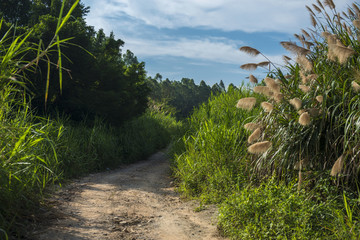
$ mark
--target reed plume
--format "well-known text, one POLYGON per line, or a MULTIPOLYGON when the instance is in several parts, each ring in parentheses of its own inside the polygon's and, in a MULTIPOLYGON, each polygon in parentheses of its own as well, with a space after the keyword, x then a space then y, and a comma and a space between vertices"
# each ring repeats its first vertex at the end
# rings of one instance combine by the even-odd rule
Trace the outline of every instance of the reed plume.
POLYGON ((267 102, 263 102, 262 101, 261 106, 265 112, 271 112, 273 109, 273 105, 271 103, 267 102))
POLYGON ((307 39, 311 39, 311 36, 310 35, 306 30, 302 29, 301 30, 303 34, 307 39))
POLYGON ((259 63, 256 65, 259 67, 265 67, 269 66, 270 62, 268 61, 264 61, 259 63))
POLYGON ((246 109, 244 110, 249 110, 253 109, 254 105, 255 107, 256 102, 256 98, 254 97, 246 97, 248 98, 243 98, 239 100, 236 106, 237 108, 246 109))
POLYGON ((310 7, 306 5, 305 7, 306 7, 309 12, 313 15, 315 15, 315 14, 310 7))
POLYGON ((316 100, 320 103, 324 102, 323 101, 323 96, 319 95, 320 96, 316 96, 316 100))
POLYGON ((244 64, 240 66, 241 69, 248 70, 256 70, 258 66, 256 63, 247 63, 249 64, 244 64))
POLYGON ((311 108, 307 110, 311 117, 317 117, 321 114, 321 110, 317 108, 311 108))
POLYGON ((305 93, 306 93, 310 92, 311 88, 309 86, 303 85, 299 85, 299 88, 305 93))
POLYGON ((296 43, 288 41, 284 41, 280 43, 285 49, 298 55, 306 55, 310 53, 312 52, 310 50, 296 45, 296 43))
POLYGON ((313 69, 313 63, 309 60, 303 55, 301 55, 297 57, 296 62, 301 65, 304 69, 305 70, 309 72, 311 72, 313 69))
POLYGON ((265 82, 267 87, 275 93, 280 93, 281 87, 275 80, 269 77, 267 77, 264 79, 264 83, 265 82))
POLYGON ((260 138, 261 134, 261 130, 262 129, 258 128, 248 137, 248 143, 251 144, 260 138))
POLYGON ((338 60, 340 64, 343 64, 347 62, 347 61, 355 52, 351 47, 351 46, 346 47, 341 43, 339 42, 335 45, 329 45, 329 48, 332 48, 332 52, 334 55, 338 60))
POLYGON ((317 0, 318 5, 324 10, 325 10, 325 9, 320 0, 317 0))
POLYGON ((260 154, 266 152, 272 145, 272 143, 268 141, 262 141, 264 142, 259 142, 254 144, 250 146, 249 145, 248 151, 253 154, 260 154))
POLYGON ((253 56, 256 56, 260 54, 260 53, 261 52, 256 49, 249 46, 244 46, 240 48, 240 52, 241 51, 253 56))
POLYGON ((292 59, 289 57, 285 55, 283 55, 283 59, 286 64, 288 64, 292 59))
POLYGON ((258 83, 258 79, 251 74, 249 77, 250 82, 257 84, 258 83))
POLYGON ((244 127, 246 130, 253 131, 257 129, 257 128, 261 128, 261 124, 255 123, 248 123, 244 125, 244 127))
POLYGON ((355 92, 359 92, 360 90, 360 86, 357 82, 353 81, 352 82, 352 87, 355 92))
POLYGON ((312 3, 313 8, 319 13, 323 12, 322 11, 317 5, 313 4, 312 3))
POLYGON ((360 29, 360 20, 357 19, 352 22, 354 26, 358 29, 360 29))
POLYGON ((302 102, 301 100, 297 98, 294 98, 289 101, 292 106, 294 106, 295 109, 298 110, 302 107, 302 102))
POLYGON ((273 100, 274 98, 275 102, 280 103, 281 102, 283 98, 283 94, 279 93, 275 93, 272 98, 273 100))
POLYGON ((331 0, 324 0, 325 7, 326 6, 327 6, 331 9, 335 9, 336 6, 335 5, 333 1, 331 0))
POLYGON ((315 15, 310 14, 310 18, 312 26, 315 28, 316 28, 317 24, 317 22, 314 16, 315 15))
POLYGON ((336 161, 333 166, 331 170, 331 171, 330 175, 333 176, 337 176, 341 171, 343 167, 344 161, 344 155, 341 155, 336 161))
POLYGON ((264 95, 268 97, 272 97, 273 95, 273 93, 269 87, 265 86, 257 86, 253 88, 253 90, 256 94, 257 93, 264 95))
POLYGON ((308 112, 305 112, 301 114, 299 118, 299 123, 304 126, 306 126, 310 124, 311 120, 311 118, 308 112))
POLYGON ((357 15, 358 18, 360 15, 360 9, 357 4, 353 3, 352 4, 354 11, 355 9, 356 14, 354 14, 354 16, 357 15))

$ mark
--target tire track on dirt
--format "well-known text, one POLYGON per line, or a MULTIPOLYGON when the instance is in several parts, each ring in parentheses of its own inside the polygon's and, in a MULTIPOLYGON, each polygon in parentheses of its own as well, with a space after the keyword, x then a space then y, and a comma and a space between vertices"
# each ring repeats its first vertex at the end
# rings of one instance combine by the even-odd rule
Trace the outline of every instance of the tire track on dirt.
POLYGON ((133 164, 125 168, 91 175, 71 184, 48 199, 48 204, 52 205, 51 209, 42 216, 41 228, 36 229, 32 234, 31 239, 42 240, 51 239, 55 240, 116 239, 176 240, 191 239, 224 239, 219 234, 216 227, 216 208, 211 206, 200 212, 194 212, 196 202, 185 202, 180 200, 171 183, 169 162, 164 153, 160 152, 151 156, 148 160, 133 164))

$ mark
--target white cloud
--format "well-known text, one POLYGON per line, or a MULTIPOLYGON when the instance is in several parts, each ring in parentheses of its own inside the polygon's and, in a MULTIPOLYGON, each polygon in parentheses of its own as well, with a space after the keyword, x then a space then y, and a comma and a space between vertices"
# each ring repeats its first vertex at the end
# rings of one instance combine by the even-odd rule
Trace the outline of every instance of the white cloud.
MULTIPOLYGON (((212 38, 200 39, 189 39, 185 38, 169 40, 158 40, 126 39, 125 37, 125 48, 131 49, 138 56, 146 57, 163 56, 182 57, 190 59, 196 59, 201 61, 205 61, 229 64, 241 65, 250 62, 259 62, 267 60, 263 56, 253 57, 239 51, 239 46, 236 42, 229 40, 212 38)), ((281 56, 268 56, 271 60, 278 63, 281 62, 281 56)))
MULTIPOLYGON (((305 7, 306 4, 310 5, 316 1, 310 0, 208 0, 123 0, 104 0, 100 1, 84 0, 85 4, 89 2, 92 7, 91 18, 88 19, 89 23, 97 19, 112 16, 126 15, 138 20, 142 21, 148 25, 160 28, 201 27, 205 27, 213 29, 219 29, 227 31, 234 30, 239 30, 247 32, 268 31, 273 31, 293 33, 298 31, 302 27, 310 25, 309 15, 305 7)), ((334 1, 340 9, 351 3, 351 0, 334 1)))

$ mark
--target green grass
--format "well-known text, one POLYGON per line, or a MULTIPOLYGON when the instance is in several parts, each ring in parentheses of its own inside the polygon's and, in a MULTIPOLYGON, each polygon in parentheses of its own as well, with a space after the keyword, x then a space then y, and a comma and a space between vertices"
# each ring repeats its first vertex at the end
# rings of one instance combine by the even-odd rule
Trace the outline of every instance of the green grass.
MULTIPOLYGON (((99 117, 92 123, 85 121, 78 123, 70 122, 66 117, 48 118, 36 116, 31 109, 31 95, 27 89, 28 80, 25 72, 35 70, 37 62, 47 57, 56 46, 59 57, 60 86, 61 84, 61 50, 59 46, 68 40, 60 40, 57 33, 72 12, 68 12, 63 19, 59 18, 58 27, 52 41, 43 51, 41 47, 28 41, 28 37, 31 31, 19 37, 13 36, 13 30, 12 26, 0 40, 0 238, 15 237, 21 238, 26 235, 27 226, 33 221, 31 216, 40 207, 40 203, 45 191, 54 184, 61 184, 66 178, 78 177, 88 173, 115 167, 145 158, 156 151, 166 147, 174 136, 182 131, 183 125, 171 116, 160 112, 156 113, 148 112, 127 122, 121 127, 112 127, 99 117), (25 56, 36 56, 32 61, 25 61, 25 56)), ((75 1, 72 11, 79 1, 75 1)))
POLYGON ((242 125, 251 120, 258 110, 257 108, 251 112, 247 112, 236 108, 236 103, 239 98, 251 95, 250 91, 244 87, 239 90, 231 89, 226 93, 223 93, 217 97, 213 96, 207 103, 202 105, 189 119, 190 131, 175 145, 180 149, 175 156, 174 164, 175 174, 179 182, 179 190, 188 197, 200 197, 206 202, 218 202, 244 182, 244 178, 248 178, 249 171, 246 140, 248 134, 242 125))

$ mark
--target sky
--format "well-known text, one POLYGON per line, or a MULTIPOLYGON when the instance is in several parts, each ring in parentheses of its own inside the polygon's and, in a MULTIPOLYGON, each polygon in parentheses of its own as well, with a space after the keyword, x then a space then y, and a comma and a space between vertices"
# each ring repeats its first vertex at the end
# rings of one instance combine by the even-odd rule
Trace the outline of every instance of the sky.
MULTIPOLYGON (((260 78, 267 74, 265 69, 252 72, 240 69, 241 65, 246 63, 266 61, 263 56, 252 57, 238 50, 243 46, 250 46, 257 49, 274 63, 283 64, 282 55, 290 55, 280 46, 280 41, 296 40, 293 35, 311 27, 309 13, 304 5, 311 6, 316 0, 82 0, 85 6, 90 6, 90 12, 86 18, 88 25, 94 26, 96 30, 102 28, 108 35, 112 30, 117 38, 122 39, 125 43, 123 52, 129 49, 137 56, 139 61, 144 61, 148 75, 153 77, 159 72, 164 79, 177 80, 184 78, 192 78, 198 84, 202 79, 210 86, 222 80, 227 85, 231 83, 238 86, 247 81, 247 77, 252 74, 260 78)), ((351 0, 333 0, 339 10, 344 9, 354 1, 351 0)))

